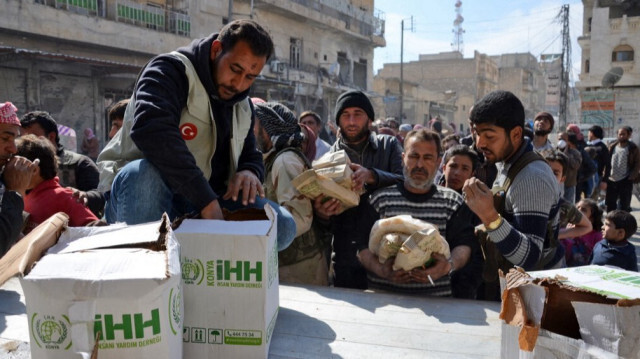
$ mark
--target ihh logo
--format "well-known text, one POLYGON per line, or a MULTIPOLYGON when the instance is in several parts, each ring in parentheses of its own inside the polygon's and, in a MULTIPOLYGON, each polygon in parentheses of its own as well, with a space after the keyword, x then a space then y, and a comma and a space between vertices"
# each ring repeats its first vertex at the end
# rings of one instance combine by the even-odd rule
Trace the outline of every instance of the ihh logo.
POLYGON ((181 262, 182 276, 183 282, 186 284, 193 284, 200 285, 204 278, 204 267, 202 263, 199 259, 193 260, 189 258, 183 257, 181 262))
POLYGON ((60 319, 53 315, 38 315, 38 313, 33 313, 31 320, 31 329, 36 345, 41 348, 43 347, 47 349, 69 349, 71 345, 71 341, 69 337, 69 332, 70 322, 67 316, 62 315, 60 319))

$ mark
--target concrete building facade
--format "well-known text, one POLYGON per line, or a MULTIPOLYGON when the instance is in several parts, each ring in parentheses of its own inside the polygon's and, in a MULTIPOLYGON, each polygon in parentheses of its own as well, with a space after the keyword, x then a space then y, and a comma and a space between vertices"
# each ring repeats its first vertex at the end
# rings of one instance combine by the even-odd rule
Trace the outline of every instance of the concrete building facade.
POLYGON ((192 39, 203 37, 219 30, 229 19, 254 18, 272 34, 276 48, 276 55, 266 66, 254 86, 253 94, 269 100, 282 101, 296 111, 314 109, 328 119, 336 95, 348 88, 370 89, 372 85, 373 48, 384 45, 384 20, 374 14, 374 0, 238 0, 234 1, 178 0, 4 0, 0 20, 0 78, 5 85, 0 88, 0 101, 11 101, 18 107, 20 115, 33 110, 47 110, 61 124, 67 126, 80 136, 85 128, 93 128, 104 146, 109 126, 105 110, 114 102, 130 96, 138 73, 147 61, 157 54, 168 52, 189 44, 192 39))
POLYGON ((581 49, 581 72, 576 86, 580 93, 582 104, 582 123, 599 125, 606 129, 606 136, 615 136, 615 131, 622 126, 628 125, 635 129, 633 139, 637 144, 640 139, 640 88, 640 59, 634 52, 640 48, 640 5, 639 1, 593 0, 583 0, 583 20, 582 35, 577 39, 581 49))
MULTIPOLYGON (((405 116, 405 122, 426 124, 430 118, 438 116, 461 133, 468 133, 468 114, 472 105, 489 92, 499 89, 511 91, 524 103, 526 119, 532 120, 536 113, 544 109, 545 87, 543 71, 537 59, 530 53, 505 54, 496 56, 488 56, 475 51, 473 58, 464 58, 460 52, 455 51, 436 54, 420 55, 418 60, 403 64, 403 112, 405 116)), ((378 112, 397 117, 400 112, 399 90, 400 74, 400 63, 386 64, 374 78, 374 89, 381 95, 381 99, 376 102, 378 112)))
MULTIPOLYGON (((420 55, 418 61, 412 61, 403 64, 403 106, 404 122, 418 124, 427 124, 429 119, 439 116, 445 123, 450 124, 460 132, 466 132, 468 127, 467 121, 469 109, 477 99, 498 88, 499 72, 495 59, 476 51, 473 58, 464 58, 460 52, 455 51, 436 54, 420 55)), ((376 111, 387 116, 399 117, 399 97, 400 63, 387 63, 374 78, 374 82, 386 83, 390 84, 383 90, 376 90, 382 97, 382 101, 376 101, 378 107, 376 111)))

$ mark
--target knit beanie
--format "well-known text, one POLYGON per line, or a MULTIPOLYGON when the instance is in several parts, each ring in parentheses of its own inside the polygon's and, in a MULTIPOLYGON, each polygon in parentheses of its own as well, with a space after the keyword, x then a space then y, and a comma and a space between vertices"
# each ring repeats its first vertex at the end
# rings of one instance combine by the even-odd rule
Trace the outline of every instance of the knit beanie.
POLYGON ((334 116, 337 124, 339 125, 339 119, 341 114, 344 109, 351 107, 357 107, 362 109, 368 116, 371 121, 375 118, 374 114, 374 110, 371 102, 367 96, 363 92, 355 90, 353 90, 341 94, 338 98, 336 103, 334 116))
POLYGON ((542 111, 544 112, 539 112, 535 115, 534 120, 534 121, 539 118, 545 118, 549 120, 550 122, 550 130, 553 130, 555 121, 554 120, 553 116, 550 113, 546 112, 542 111))
POLYGON ((260 124, 265 130, 270 138, 276 151, 289 147, 300 147, 303 140, 303 136, 295 115, 285 106, 279 103, 273 102, 260 102, 255 104, 255 112, 260 124))

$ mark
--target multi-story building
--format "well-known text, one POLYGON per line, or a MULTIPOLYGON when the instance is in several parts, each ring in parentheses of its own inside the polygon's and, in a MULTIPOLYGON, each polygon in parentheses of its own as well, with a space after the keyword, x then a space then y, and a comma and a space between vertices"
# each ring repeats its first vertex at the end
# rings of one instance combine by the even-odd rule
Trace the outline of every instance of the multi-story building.
MULTIPOLYGON (((524 103, 527 119, 532 120, 536 113, 544 109, 544 96, 545 92, 543 71, 535 57, 529 53, 506 54, 495 56, 488 56, 475 51, 473 58, 464 58, 460 52, 455 51, 436 54, 420 55, 418 61, 413 61, 403 64, 403 113, 407 122, 425 124, 431 118, 438 116, 464 134, 468 129, 468 111, 475 102, 491 91, 502 89, 513 92, 524 103)), ((383 97, 376 102, 378 112, 398 117, 400 106, 399 93, 400 63, 385 64, 374 78, 374 89, 383 97)))
POLYGON ((577 39, 581 49, 581 72, 576 86, 579 90, 582 101, 582 123, 599 125, 606 129, 606 136, 615 136, 615 132, 620 126, 628 125, 635 129, 633 137, 637 144, 640 139, 640 103, 640 62, 634 51, 640 48, 640 5, 637 1, 599 0, 583 0, 583 22, 582 35, 577 39))
POLYGON ((374 0, 247 0, 225 1, 193 0, 5 0, 0 15, 0 78, 4 84, 0 89, 0 101, 12 101, 19 109, 20 114, 37 109, 48 111, 60 123, 81 134, 84 128, 93 128, 104 144, 108 128, 105 110, 116 101, 130 96, 137 75, 146 62, 155 55, 171 51, 218 30, 231 19, 252 18, 264 26, 272 35, 276 49, 275 57, 266 65, 254 86, 253 94, 269 100, 282 101, 296 111, 311 109, 328 118, 337 95, 349 87, 368 91, 372 85, 373 48, 384 45, 384 20, 374 14, 374 0))
MULTIPOLYGON (((403 96, 402 103, 404 122, 426 124, 430 118, 439 117, 446 123, 454 125, 459 132, 462 127, 462 132, 466 131, 469 109, 477 99, 498 88, 498 80, 499 72, 496 62, 490 57, 476 51, 473 58, 464 58, 460 52, 455 51, 436 54, 420 55, 418 61, 412 61, 403 64, 403 96), (413 91, 412 87, 421 88, 413 91), (408 90, 406 83, 410 80, 408 90)), ((391 116, 399 117, 399 95, 400 63, 389 63, 384 65, 375 77, 375 81, 383 81, 391 85, 382 91, 378 90, 379 94, 384 96, 383 101, 377 101, 385 105, 375 111, 391 116)))
POLYGON ((525 110, 525 118, 529 119, 533 119, 536 113, 542 110, 544 106, 545 83, 542 69, 537 59, 530 53, 515 53, 513 54, 504 54, 492 57, 496 63, 499 69, 498 84, 498 88, 507 90, 515 94, 523 103, 525 110))

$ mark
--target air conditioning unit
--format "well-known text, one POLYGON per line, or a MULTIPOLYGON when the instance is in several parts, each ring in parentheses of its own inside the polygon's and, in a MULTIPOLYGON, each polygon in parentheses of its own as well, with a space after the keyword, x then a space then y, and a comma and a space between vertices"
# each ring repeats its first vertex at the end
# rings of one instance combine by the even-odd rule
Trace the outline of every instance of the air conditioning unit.
POLYGON ((272 73, 274 73, 281 74, 285 72, 286 64, 282 62, 275 60, 271 62, 270 67, 272 73))

